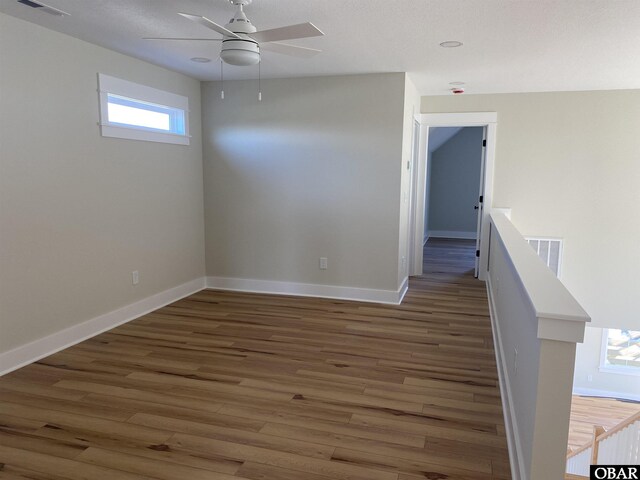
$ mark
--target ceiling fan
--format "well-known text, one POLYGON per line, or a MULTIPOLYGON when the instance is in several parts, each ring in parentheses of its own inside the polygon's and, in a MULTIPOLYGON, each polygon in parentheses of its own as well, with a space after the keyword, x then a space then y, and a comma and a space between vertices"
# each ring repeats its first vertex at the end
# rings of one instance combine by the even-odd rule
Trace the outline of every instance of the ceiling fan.
POLYGON ((257 30, 244 13, 244 6, 249 5, 253 0, 229 0, 237 9, 235 15, 226 25, 222 26, 203 16, 185 13, 178 13, 183 17, 217 32, 223 35, 222 39, 199 38, 169 38, 147 37, 146 40, 175 40, 218 41, 222 42, 220 57, 224 63, 239 66, 247 66, 257 64, 260 60, 260 53, 261 49, 283 54, 301 57, 309 57, 321 52, 320 50, 292 45, 278 42, 284 40, 320 36, 325 34, 309 22, 261 31, 257 30))

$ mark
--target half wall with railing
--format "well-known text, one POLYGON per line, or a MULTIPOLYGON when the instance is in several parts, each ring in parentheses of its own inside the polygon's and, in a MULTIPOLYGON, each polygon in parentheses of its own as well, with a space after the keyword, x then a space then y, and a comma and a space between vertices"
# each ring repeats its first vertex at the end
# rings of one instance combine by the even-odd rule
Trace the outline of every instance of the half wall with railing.
POLYGON ((539 258, 510 220, 502 213, 493 212, 490 224, 487 286, 502 395, 513 480, 561 480, 565 474, 566 452, 571 404, 576 343, 583 341, 585 325, 591 319, 565 287, 539 258))

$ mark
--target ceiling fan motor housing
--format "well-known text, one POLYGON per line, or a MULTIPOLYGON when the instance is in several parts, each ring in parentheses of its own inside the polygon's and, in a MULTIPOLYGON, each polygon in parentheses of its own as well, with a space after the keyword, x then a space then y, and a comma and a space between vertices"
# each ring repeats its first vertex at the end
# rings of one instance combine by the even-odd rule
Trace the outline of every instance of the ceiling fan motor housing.
POLYGON ((221 58, 225 63, 238 66, 247 66, 257 64, 260 60, 260 50, 258 42, 250 38, 249 35, 257 31, 256 27, 252 25, 250 21, 243 12, 242 6, 250 2, 241 1, 237 3, 232 0, 232 2, 238 6, 238 10, 235 15, 225 27, 242 38, 236 38, 225 36, 222 43, 221 58))

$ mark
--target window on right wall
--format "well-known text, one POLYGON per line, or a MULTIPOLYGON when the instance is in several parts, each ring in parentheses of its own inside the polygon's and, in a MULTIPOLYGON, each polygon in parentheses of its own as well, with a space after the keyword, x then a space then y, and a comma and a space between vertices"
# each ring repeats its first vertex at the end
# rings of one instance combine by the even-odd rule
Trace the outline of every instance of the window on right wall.
POLYGON ((614 329, 603 329, 603 337, 600 370, 605 372, 635 375, 640 376, 640 331, 636 330, 614 329))

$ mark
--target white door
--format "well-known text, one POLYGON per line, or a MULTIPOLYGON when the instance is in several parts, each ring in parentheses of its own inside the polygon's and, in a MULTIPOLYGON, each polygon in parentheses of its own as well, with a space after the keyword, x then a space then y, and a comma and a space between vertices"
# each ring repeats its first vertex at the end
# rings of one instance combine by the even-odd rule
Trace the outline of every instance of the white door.
POLYGON ((480 176, 479 194, 476 207, 477 215, 476 249, 475 256, 475 268, 474 275, 477 279, 479 275, 479 267, 481 246, 484 203, 485 170, 486 150, 487 127, 483 127, 483 134, 480 176))

